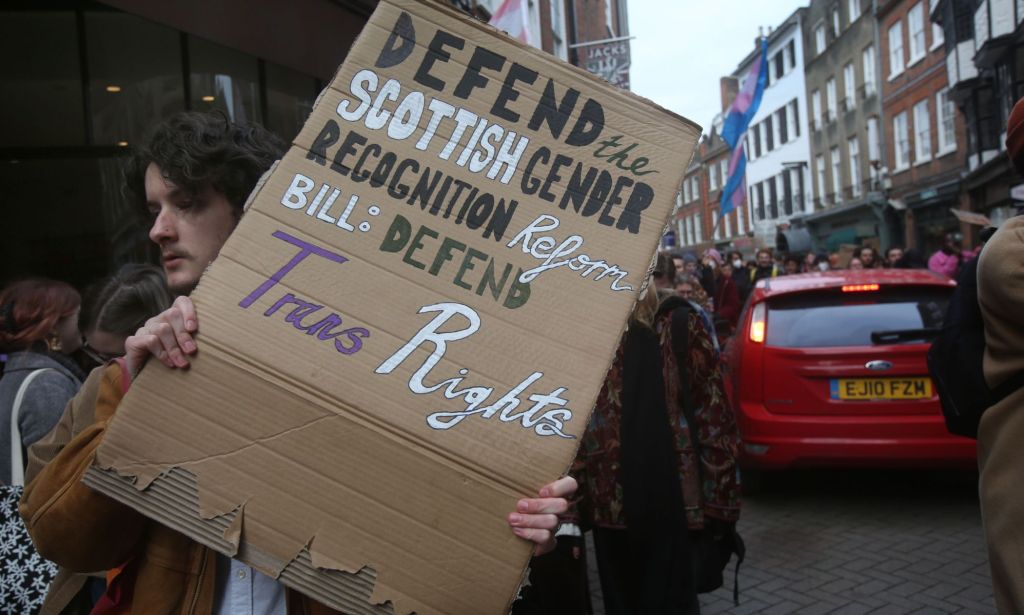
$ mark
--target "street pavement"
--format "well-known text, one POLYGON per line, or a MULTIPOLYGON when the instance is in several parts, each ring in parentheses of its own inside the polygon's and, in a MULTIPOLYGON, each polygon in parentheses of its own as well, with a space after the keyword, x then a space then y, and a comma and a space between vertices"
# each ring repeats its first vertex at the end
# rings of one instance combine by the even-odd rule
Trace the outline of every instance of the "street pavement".
MULTIPOLYGON (((977 496, 976 474, 960 472, 817 470, 785 473, 772 476, 761 493, 746 496, 739 530, 746 542, 747 557, 740 570, 740 606, 732 605, 733 563, 728 568, 725 588, 701 596, 702 615, 750 613, 820 615, 968 613, 995 614, 977 496)), ((590 557, 590 583, 594 615, 604 615, 596 572, 590 557)))

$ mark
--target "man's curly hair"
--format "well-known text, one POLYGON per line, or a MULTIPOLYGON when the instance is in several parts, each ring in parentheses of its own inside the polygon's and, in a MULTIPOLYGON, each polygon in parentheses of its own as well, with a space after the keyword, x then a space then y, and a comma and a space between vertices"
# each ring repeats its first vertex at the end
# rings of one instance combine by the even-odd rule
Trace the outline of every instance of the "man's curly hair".
POLYGON ((194 194, 200 192, 207 186, 224 195, 240 215, 246 199, 263 173, 283 155, 286 145, 280 138, 257 124, 233 123, 222 114, 183 112, 175 115, 154 126, 145 145, 134 152, 124 169, 125 183, 131 200, 141 208, 146 208, 145 173, 150 163, 155 163, 160 169, 163 176, 184 190, 194 194))

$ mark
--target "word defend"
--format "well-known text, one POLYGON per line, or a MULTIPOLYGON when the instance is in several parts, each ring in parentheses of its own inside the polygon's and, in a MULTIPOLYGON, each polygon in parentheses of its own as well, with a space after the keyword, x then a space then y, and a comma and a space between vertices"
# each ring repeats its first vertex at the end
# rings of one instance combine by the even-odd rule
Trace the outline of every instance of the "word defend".
POLYGON ((467 417, 477 414, 486 420, 497 416, 499 421, 506 423, 520 422, 524 428, 531 429, 538 435, 571 439, 575 437, 564 433, 564 424, 572 419, 572 411, 564 406, 568 401, 561 396, 568 388, 560 387, 547 394, 531 394, 525 399, 532 404, 528 409, 515 412, 524 401, 520 397, 527 388, 542 379, 544 373, 535 371, 491 404, 484 405, 495 391, 491 386, 469 386, 459 389, 470 371, 465 368, 458 369, 458 375, 429 386, 424 382, 432 370, 444 357, 448 343, 464 339, 474 334, 480 327, 480 317, 472 308, 456 303, 440 303, 422 307, 418 313, 439 313, 429 323, 419 330, 413 338, 376 368, 376 374, 390 374, 421 346, 429 344, 433 350, 409 379, 409 390, 416 395, 430 394, 441 390, 445 400, 455 400, 461 398, 465 406, 462 410, 433 412, 427 418, 427 424, 435 430, 446 430, 455 426, 467 417), (457 314, 468 320, 468 326, 451 331, 439 332, 457 314))

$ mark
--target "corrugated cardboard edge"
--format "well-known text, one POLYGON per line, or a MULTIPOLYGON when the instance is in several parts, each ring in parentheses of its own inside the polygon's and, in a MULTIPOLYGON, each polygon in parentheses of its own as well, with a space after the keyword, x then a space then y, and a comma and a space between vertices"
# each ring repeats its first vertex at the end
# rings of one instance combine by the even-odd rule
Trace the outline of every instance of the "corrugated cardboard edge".
MULTIPOLYGON (((82 481, 85 485, 141 512, 148 517, 169 527, 185 522, 188 526, 182 529, 190 538, 220 553, 232 553, 236 548, 228 537, 232 534, 241 513, 241 508, 232 514, 206 519, 200 516, 195 476, 181 468, 173 468, 152 482, 144 493, 113 471, 101 470, 94 466, 87 471, 82 481)), ((259 569, 268 570, 283 568, 278 579, 287 586, 346 614, 359 615, 396 615, 391 603, 376 605, 369 603, 376 581, 376 571, 366 567, 354 574, 341 571, 320 569, 314 566, 307 546, 290 563, 278 562, 243 541, 237 548, 237 558, 259 569)))

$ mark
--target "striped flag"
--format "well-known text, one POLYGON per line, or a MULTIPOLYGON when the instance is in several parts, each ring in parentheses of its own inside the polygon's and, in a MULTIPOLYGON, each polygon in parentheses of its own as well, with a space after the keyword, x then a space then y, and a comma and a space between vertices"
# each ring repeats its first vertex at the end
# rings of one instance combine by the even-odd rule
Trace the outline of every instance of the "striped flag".
POLYGON ((751 68, 743 87, 734 100, 724 123, 721 135, 732 151, 729 166, 729 175, 721 194, 721 213, 725 215, 742 205, 746 199, 745 169, 746 159, 743 143, 743 138, 753 117, 758 110, 767 81, 768 62, 767 58, 768 46, 766 38, 761 38, 761 55, 751 68))
POLYGON ((529 17, 527 4, 528 0, 505 0, 490 19, 489 24, 508 33, 511 37, 515 38, 528 45, 532 44, 528 25, 529 17))

